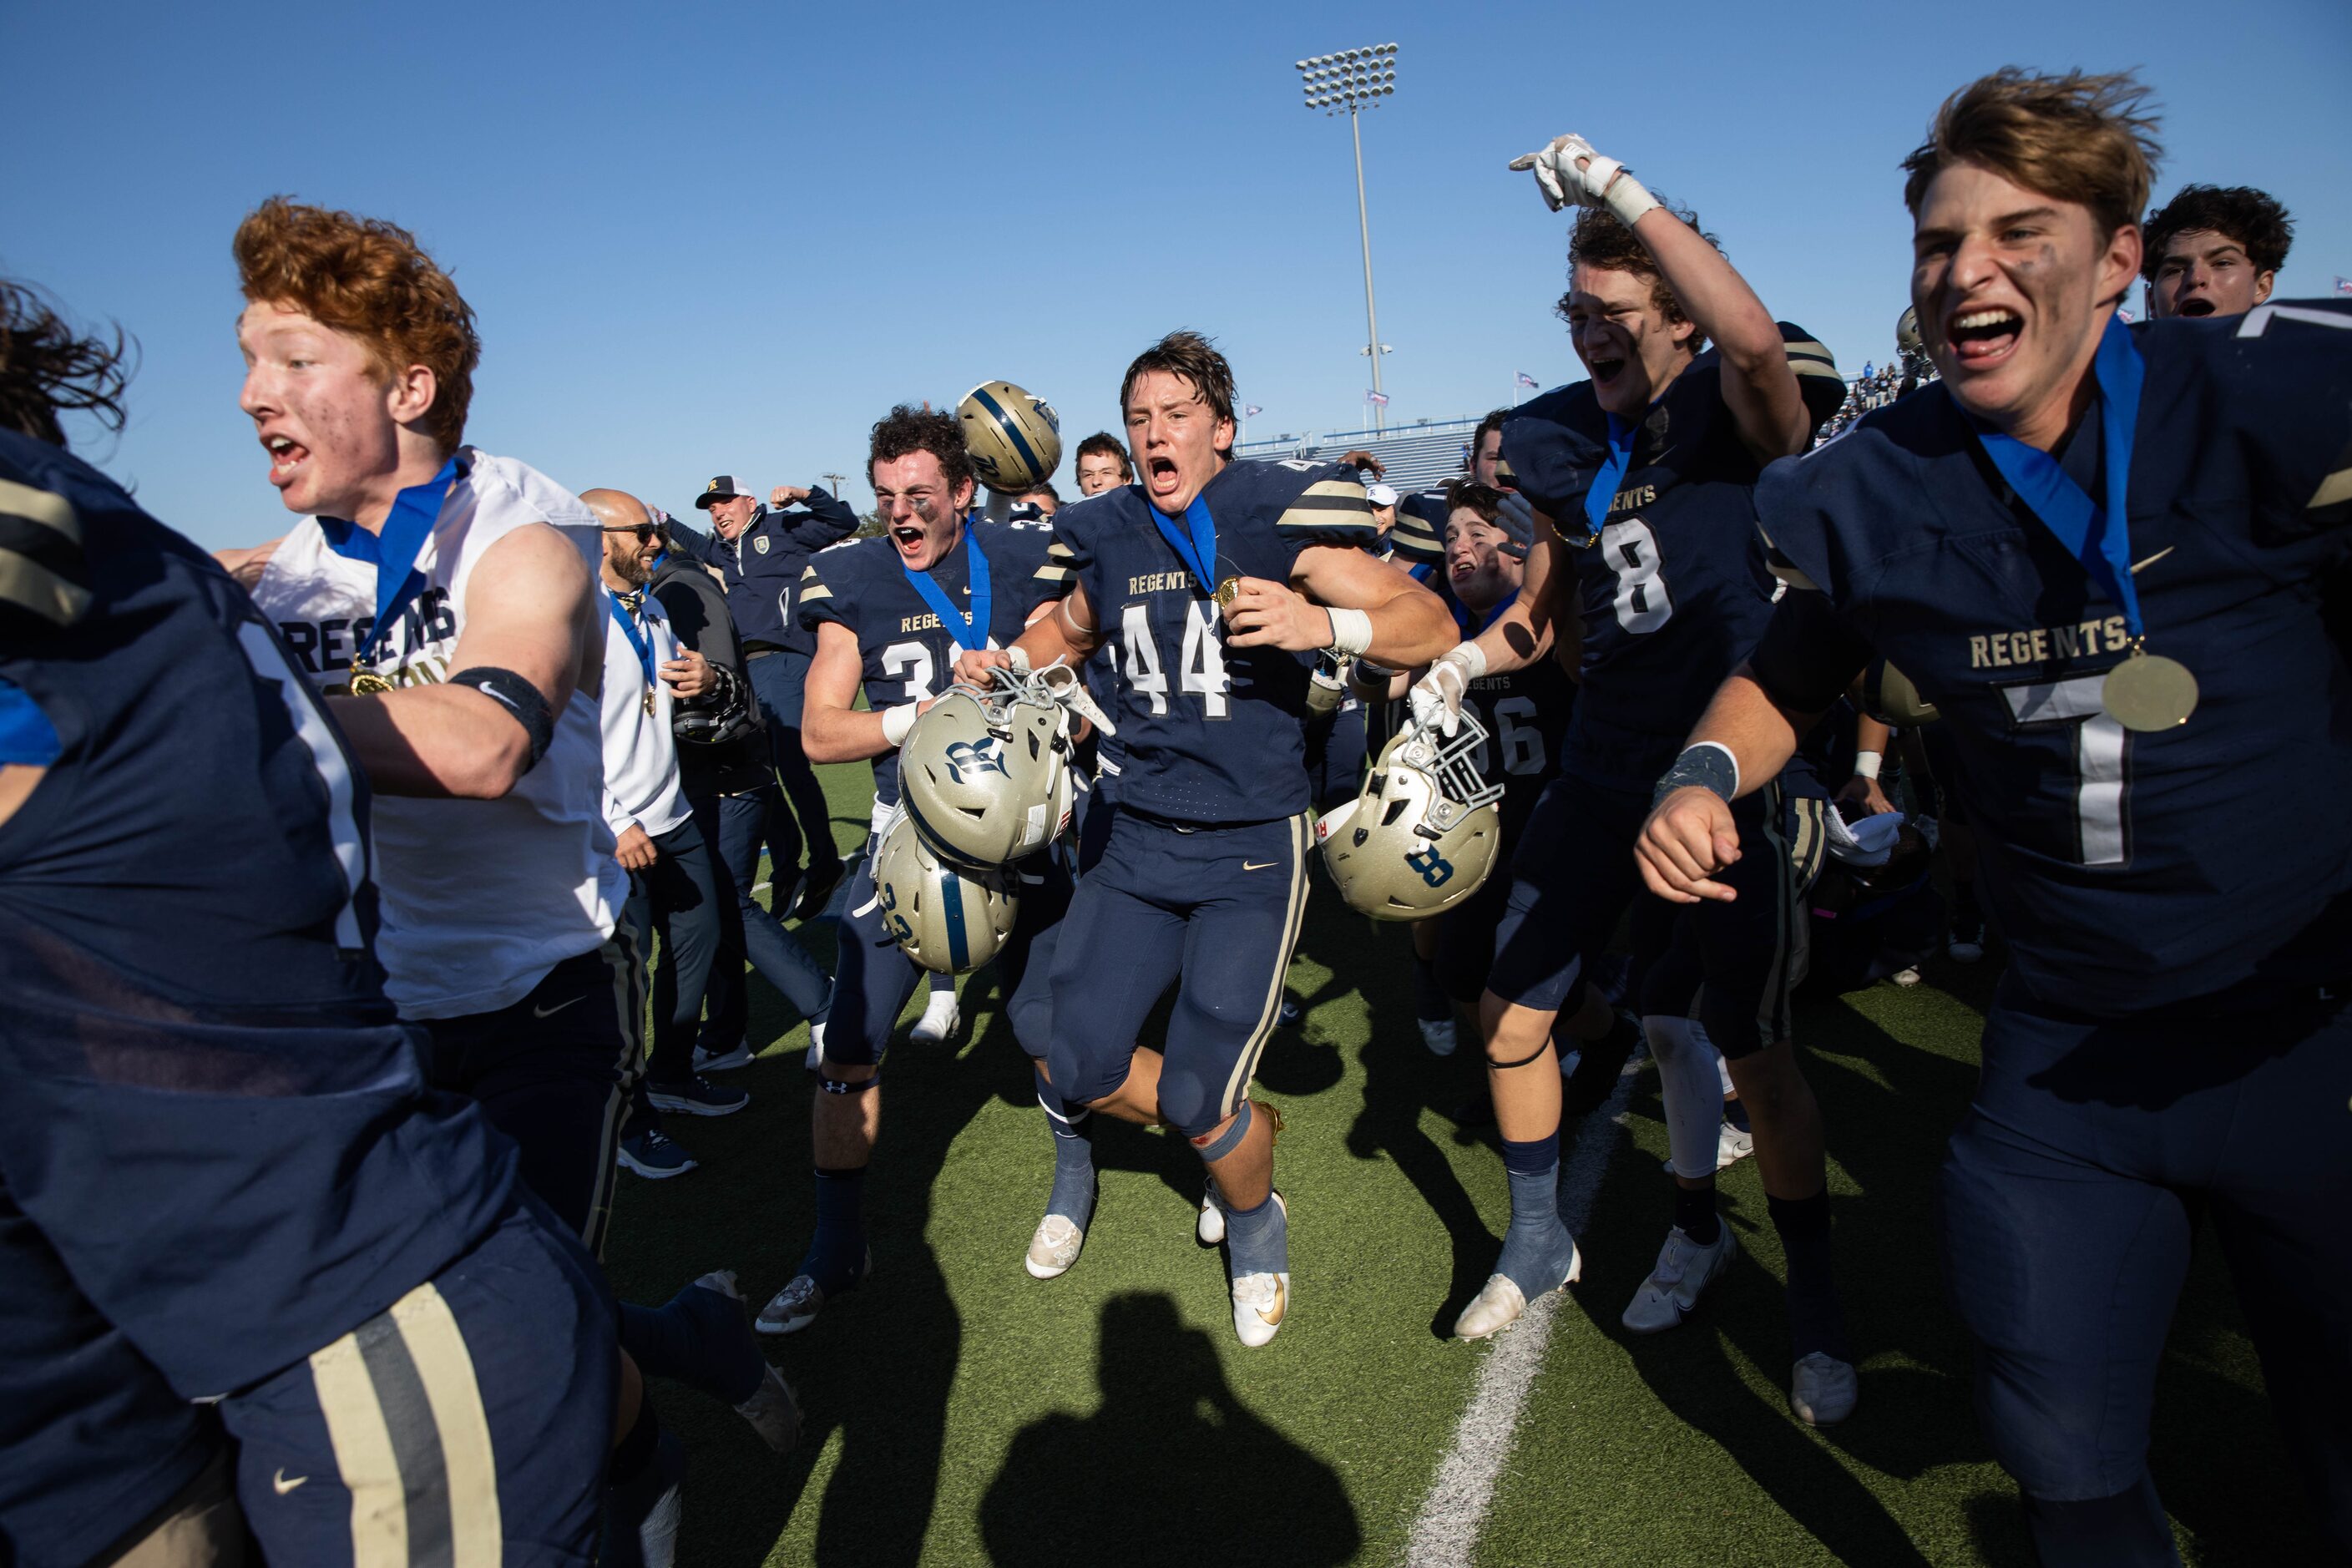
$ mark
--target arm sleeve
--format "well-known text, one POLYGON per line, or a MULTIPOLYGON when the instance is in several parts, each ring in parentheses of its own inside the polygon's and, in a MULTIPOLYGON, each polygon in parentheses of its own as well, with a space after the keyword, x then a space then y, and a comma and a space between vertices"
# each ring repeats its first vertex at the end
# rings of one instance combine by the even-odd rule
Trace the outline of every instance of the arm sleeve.
POLYGON ((713 541, 711 536, 673 517, 666 531, 671 548, 686 559, 702 564, 710 564, 713 541))
POLYGON ((804 504, 806 510, 796 516, 787 514, 787 520, 794 533, 815 544, 829 544, 847 538, 855 532, 858 525, 857 515, 847 503, 820 489, 813 489, 804 504))

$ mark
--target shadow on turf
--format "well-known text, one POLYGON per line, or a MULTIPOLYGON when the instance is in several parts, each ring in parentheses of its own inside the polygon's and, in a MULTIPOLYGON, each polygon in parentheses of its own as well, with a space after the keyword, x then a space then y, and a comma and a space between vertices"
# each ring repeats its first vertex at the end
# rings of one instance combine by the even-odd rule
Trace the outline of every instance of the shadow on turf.
POLYGON ((1336 1470, 1285 1438, 1234 1397, 1206 1332, 1183 1326, 1172 1299, 1159 1293, 1131 1293, 1111 1299, 1103 1308, 1098 1368, 1102 1404, 1090 1417, 1052 1415, 1020 1431, 981 1504, 982 1533, 992 1562, 999 1564, 1122 1563, 1146 1564, 1252 1560, 1310 1568, 1352 1561, 1361 1547, 1361 1528, 1336 1470), (1117 1521, 1116 1540, 1072 1524, 1091 1518, 1117 1521))

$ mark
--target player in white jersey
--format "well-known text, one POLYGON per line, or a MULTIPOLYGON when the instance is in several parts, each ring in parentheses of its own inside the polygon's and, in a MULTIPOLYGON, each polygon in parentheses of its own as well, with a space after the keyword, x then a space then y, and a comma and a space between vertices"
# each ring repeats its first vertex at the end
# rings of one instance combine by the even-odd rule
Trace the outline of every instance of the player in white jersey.
MULTIPOLYGON (((240 403, 269 456, 269 480, 300 522, 273 544, 226 557, 322 694, 373 786, 387 994, 422 1033, 427 1076, 436 1087, 471 1096, 519 1146, 524 1182, 594 1249, 602 1246, 617 1140, 641 1058, 644 966, 617 918, 628 888, 605 815, 602 723, 607 597, 597 580, 598 521, 576 497, 527 466, 462 444, 478 347, 469 309, 446 275, 396 226, 272 198, 240 225, 234 247, 247 304, 236 331, 247 370, 240 403)), ((640 1396, 636 1369, 680 1376, 730 1400, 775 1445, 789 1446, 798 1420, 723 1279, 709 1276, 664 1310, 625 1309, 622 1340, 635 1358, 625 1373, 614 1471, 615 1518, 637 1521, 674 1485, 683 1455, 640 1396)))

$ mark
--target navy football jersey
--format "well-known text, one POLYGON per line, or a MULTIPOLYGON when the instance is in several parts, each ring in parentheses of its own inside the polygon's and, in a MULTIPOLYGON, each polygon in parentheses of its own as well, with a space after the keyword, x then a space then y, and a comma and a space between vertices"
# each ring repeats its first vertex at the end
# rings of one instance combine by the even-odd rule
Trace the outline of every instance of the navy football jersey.
MULTIPOLYGON (((1303 731, 1312 658, 1273 647, 1227 647, 1222 616, 1181 555, 1154 525, 1143 489, 1130 485, 1064 507, 1057 516, 1052 561, 1084 586, 1104 635, 1120 647, 1118 706, 1111 713, 1123 751, 1118 798, 1123 806, 1177 822, 1237 824, 1280 819, 1307 810, 1310 803, 1303 731)), ((1202 491, 1216 527, 1217 574, 1288 582, 1300 551, 1318 544, 1370 548, 1378 536, 1357 470, 1336 463, 1234 461, 1213 477, 1202 491)))
MULTIPOLYGON (((1720 357, 1709 349, 1685 369, 1644 417, 1601 531, 1591 538, 1584 498, 1608 457, 1608 422, 1588 381, 1552 391, 1518 407, 1503 427, 1503 452, 1530 503, 1551 518, 1559 536, 1553 592, 1575 592, 1582 613, 1581 687, 1567 746, 1566 767, 1595 784, 1647 793, 1671 764, 1716 689, 1752 648, 1769 618, 1775 585, 1754 531, 1753 491, 1761 467, 1742 441, 1722 394, 1720 357)), ((1845 393, 1826 351, 1800 329, 1781 324, 1790 360, 1816 426, 1835 411, 1845 393)))
POLYGON ((245 1386, 341 1335, 473 1247, 512 1209, 515 1155, 472 1105, 426 1095, 412 1032, 396 1021, 368 944, 373 922, 364 780, 287 647, 242 591, 206 554, 142 513, 117 486, 60 449, 0 432, 0 680, 36 703, 57 734, 56 760, 0 835, 0 1185, 56 1249, 88 1298, 186 1398, 245 1386))
POLYGON ((1548 655, 1519 670, 1481 677, 1471 683, 1464 700, 1488 731, 1488 742, 1473 754, 1488 784, 1503 784, 1506 793, 1499 805, 1507 851, 1561 759, 1577 695, 1576 689, 1558 662, 1548 655))
MULTIPOLYGON (((819 552, 805 571, 800 595, 800 621, 812 636, 827 620, 845 626, 858 640, 865 695, 875 710, 941 695, 952 684, 954 661, 966 650, 911 583, 892 540, 885 536, 849 542, 819 552)), ((982 518, 971 522, 967 539, 977 542, 988 563, 991 601, 988 647, 1007 647, 1020 636, 1036 605, 1066 591, 1066 572, 1046 560, 1053 535, 1050 521, 993 521, 982 518)), ((961 612, 971 612, 968 542, 961 539, 928 574, 961 612)), ((895 749, 872 759, 877 803, 887 807, 898 802, 898 756, 895 749)))
POLYGON ((1442 564, 1444 555, 1444 537, 1450 514, 1444 488, 1402 495, 1396 510, 1396 519, 1387 539, 1394 557, 1410 565, 1442 564))
MULTIPOLYGON (((1834 445, 1771 470, 1757 492, 1760 523, 1792 584, 1758 662, 1776 692, 1802 689, 1809 702, 1843 687, 1874 648, 1932 700, 1961 766, 1953 786, 1981 837, 1982 885, 2024 982, 2047 1003, 2114 1016, 2222 991, 2253 979, 2326 982, 2352 969, 2352 825, 2343 803, 2352 767, 2352 679, 2322 613, 2324 580, 2352 558, 2352 319, 2334 305, 2259 308, 2240 320, 2147 322, 2130 329, 2146 363, 2127 486, 2129 542, 2148 649, 2185 664, 2202 692, 2187 723, 2158 733, 2127 731, 2101 707, 2103 678, 2127 655, 2120 609, 2008 489, 1947 389, 1938 384, 1867 416, 1834 445)), ((2104 493, 2100 419, 2087 415, 2056 457, 2094 501, 2104 493)))

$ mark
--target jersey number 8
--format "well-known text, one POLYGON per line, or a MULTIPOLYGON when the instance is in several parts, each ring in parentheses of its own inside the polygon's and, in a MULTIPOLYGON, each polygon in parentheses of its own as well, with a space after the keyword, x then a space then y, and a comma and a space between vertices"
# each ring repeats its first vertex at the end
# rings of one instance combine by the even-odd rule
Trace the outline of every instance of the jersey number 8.
POLYGON ((1661 557, 1653 532, 1640 518, 1633 518, 1605 525, 1599 543, 1604 559, 1619 580, 1613 605, 1621 626, 1629 633, 1644 634, 1656 631, 1669 621, 1674 608, 1663 576, 1661 557))

